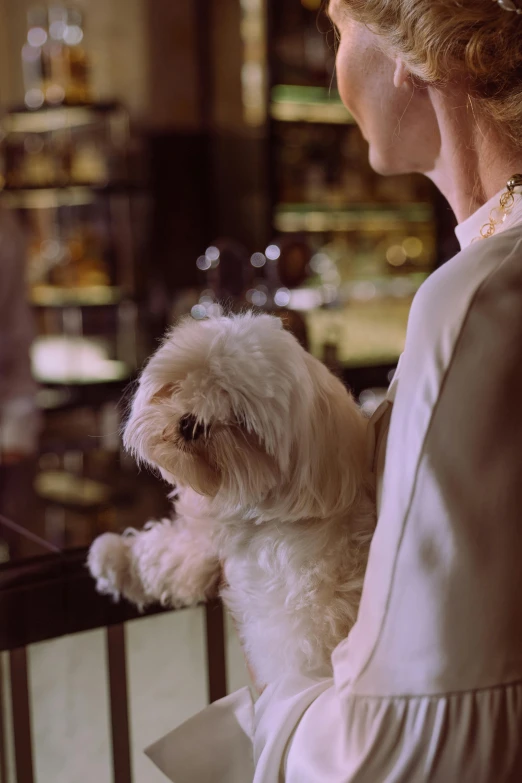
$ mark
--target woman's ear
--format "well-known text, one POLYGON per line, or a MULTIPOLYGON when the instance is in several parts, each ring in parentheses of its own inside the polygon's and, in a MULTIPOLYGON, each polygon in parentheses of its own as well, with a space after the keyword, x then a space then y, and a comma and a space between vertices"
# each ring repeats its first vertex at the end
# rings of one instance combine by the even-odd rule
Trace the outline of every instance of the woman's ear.
POLYGON ((401 57, 397 56, 395 60, 394 82, 394 86, 399 89, 406 83, 410 75, 410 73, 401 57))

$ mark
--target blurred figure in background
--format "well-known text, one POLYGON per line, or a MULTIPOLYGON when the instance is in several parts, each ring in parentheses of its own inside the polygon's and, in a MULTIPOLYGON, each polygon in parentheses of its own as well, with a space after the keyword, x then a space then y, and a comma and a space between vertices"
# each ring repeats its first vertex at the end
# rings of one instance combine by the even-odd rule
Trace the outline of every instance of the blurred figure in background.
MULTIPOLYGON (((36 404, 36 386, 31 373, 30 349, 33 336, 33 326, 30 308, 27 301, 25 282, 25 242, 22 230, 11 213, 0 210, 0 514, 24 525, 24 508, 29 500, 39 427, 39 417, 36 404)), ((0 539, 9 537, 0 529, 0 539)))

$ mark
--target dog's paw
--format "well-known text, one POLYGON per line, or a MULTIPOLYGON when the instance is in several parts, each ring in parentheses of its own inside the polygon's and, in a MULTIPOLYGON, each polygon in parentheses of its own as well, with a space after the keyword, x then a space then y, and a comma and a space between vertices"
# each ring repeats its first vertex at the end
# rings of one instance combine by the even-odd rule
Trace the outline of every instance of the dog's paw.
POLYGON ((149 595, 166 607, 178 608, 192 606, 216 594, 220 571, 219 563, 207 539, 197 537, 190 529, 166 521, 150 525, 144 533, 131 538, 133 555, 144 588, 149 595))
POLYGON ((99 593, 110 596, 117 601, 123 596, 140 606, 144 605, 144 597, 143 590, 133 583, 129 543, 128 538, 110 533, 106 533, 97 538, 91 546, 87 560, 87 566, 96 583, 96 588, 99 593))

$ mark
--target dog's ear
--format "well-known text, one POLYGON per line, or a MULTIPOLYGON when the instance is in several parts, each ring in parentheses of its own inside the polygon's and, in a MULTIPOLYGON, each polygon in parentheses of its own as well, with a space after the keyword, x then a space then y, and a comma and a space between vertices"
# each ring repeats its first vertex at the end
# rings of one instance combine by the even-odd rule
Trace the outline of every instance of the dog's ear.
POLYGON ((364 477, 366 461, 367 420, 351 395, 340 381, 321 365, 321 378, 316 378, 319 385, 312 412, 312 436, 314 444, 315 459, 311 462, 310 485, 314 486, 329 512, 334 513, 339 510, 348 508, 355 500, 364 477))
POLYGON ((170 442, 174 440, 179 428, 179 423, 176 421, 166 425, 162 432, 161 436, 162 442, 170 442))
POLYGON ((295 400, 294 415, 296 419, 295 444, 293 451, 293 462, 286 497, 288 505, 288 515, 301 518, 318 516, 323 518, 346 511, 355 501, 364 477, 365 468, 367 423, 355 402, 341 382, 336 378, 317 360, 307 354, 306 359, 312 383, 311 393, 307 395, 302 394, 295 400))
POLYGON ((155 393, 151 399, 151 403, 160 403, 166 400, 171 398, 179 389, 179 384, 165 384, 155 393))

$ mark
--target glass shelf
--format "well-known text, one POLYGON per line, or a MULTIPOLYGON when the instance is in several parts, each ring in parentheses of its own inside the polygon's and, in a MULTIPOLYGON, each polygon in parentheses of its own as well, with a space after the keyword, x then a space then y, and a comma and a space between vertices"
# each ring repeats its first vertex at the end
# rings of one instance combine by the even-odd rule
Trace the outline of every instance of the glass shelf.
POLYGON ((404 349, 406 329, 412 298, 408 297, 400 299, 390 298, 386 300, 377 297, 369 302, 358 302, 354 301, 339 309, 316 309, 305 314, 309 336, 311 353, 318 358, 322 357, 324 344, 329 342, 334 333, 339 363, 345 367, 356 367, 395 364, 404 349))
POLYGON ((5 133, 45 133, 68 128, 85 126, 97 121, 98 115, 122 110, 121 106, 113 103, 71 106, 47 107, 33 111, 27 110, 15 110, 4 117, 1 124, 5 133))
POLYGON ((96 306, 104 306, 116 304, 121 301, 122 293, 120 287, 110 286, 90 286, 74 288, 63 288, 56 286, 39 285, 34 287, 31 291, 30 300, 34 306, 43 307, 96 306))
POLYGON ((272 88, 270 108, 271 119, 282 122, 301 122, 335 124, 354 124, 354 120, 342 103, 337 91, 319 87, 296 86, 290 85, 278 85, 272 88))
POLYGON ((35 481, 35 489, 38 495, 45 500, 53 503, 78 506, 87 508, 108 503, 111 497, 111 491, 109 486, 85 477, 73 475, 64 471, 46 471, 38 474, 35 481))
POLYGON ((97 193, 104 192, 103 188, 75 186, 67 187, 33 188, 14 190, 3 190, 0 197, 5 206, 16 209, 55 209, 60 207, 81 206, 93 203, 97 193))
POLYGON ((111 184, 94 182, 92 183, 55 185, 51 186, 37 186, 16 188, 8 187, 0 191, 0 198, 5 206, 16 209, 47 209, 72 206, 82 206, 93 203, 97 196, 124 195, 140 192, 140 186, 129 183, 115 183, 111 184))
POLYGON ((35 372, 35 378, 37 382, 42 384, 72 386, 84 386, 116 383, 129 380, 131 377, 131 373, 128 367, 122 363, 115 360, 111 369, 107 368, 106 372, 83 376, 73 374, 67 375, 56 375, 44 374, 40 375, 35 372))
POLYGON ((365 302, 381 298, 401 299, 413 296, 427 279, 430 274, 422 272, 407 272, 396 275, 378 276, 366 276, 360 280, 355 279, 342 285, 342 299, 347 303, 355 301, 365 302), (369 297, 367 293, 368 289, 372 292, 369 297))
POLYGON ((49 337, 38 337, 34 342, 32 348, 32 364, 33 374, 36 380, 42 383, 60 385, 85 385, 101 383, 109 383, 126 380, 130 377, 131 373, 130 367, 122 360, 108 358, 106 350, 94 340, 83 337, 51 336, 49 337))
MULTIPOLYGON (((368 275, 360 279, 356 278, 342 283, 339 288, 337 305, 327 309, 329 313, 338 312, 340 308, 347 306, 363 306, 369 302, 376 302, 380 300, 402 300, 413 297, 429 275, 425 272, 406 272, 401 274, 384 276, 376 276, 368 275)), ((325 299, 320 286, 312 286, 288 290, 289 303, 285 306, 290 310, 308 312, 316 310, 329 302, 328 298, 325 299)))
POLYGON ((342 208, 308 204, 288 204, 276 206, 274 217, 275 228, 282 233, 309 232, 354 231, 360 230, 369 231, 385 231, 399 223, 423 223, 430 222, 433 218, 433 207, 428 203, 415 204, 391 205, 383 204, 355 204, 342 208))

